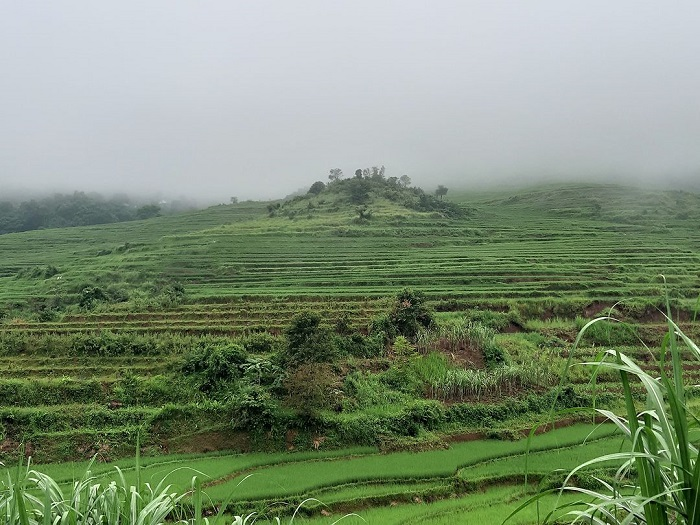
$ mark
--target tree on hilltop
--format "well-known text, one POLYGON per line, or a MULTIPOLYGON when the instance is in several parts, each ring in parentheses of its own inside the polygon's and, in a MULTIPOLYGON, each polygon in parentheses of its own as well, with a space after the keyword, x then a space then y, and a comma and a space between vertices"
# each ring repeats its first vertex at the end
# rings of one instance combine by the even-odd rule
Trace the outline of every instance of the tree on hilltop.
POLYGON ((369 194, 372 188, 370 181, 361 177, 357 178, 354 178, 349 181, 349 187, 350 201, 354 204, 363 204, 367 202, 370 196, 369 194))
POLYGON ((382 165, 381 167, 373 166, 371 169, 370 173, 370 177, 373 182, 384 182, 385 167, 382 165))
POLYGON ((342 180, 343 176, 343 174, 342 169, 338 168, 330 169, 330 173, 328 177, 331 182, 334 182, 342 180))
POLYGON ((320 193, 325 189, 325 184, 321 181, 317 181, 312 184, 312 185, 308 191, 308 194, 318 195, 320 193))
POLYGON ((448 188, 443 185, 438 185, 437 189, 435 191, 435 195, 439 197, 441 201, 443 197, 447 194, 448 190, 448 188))

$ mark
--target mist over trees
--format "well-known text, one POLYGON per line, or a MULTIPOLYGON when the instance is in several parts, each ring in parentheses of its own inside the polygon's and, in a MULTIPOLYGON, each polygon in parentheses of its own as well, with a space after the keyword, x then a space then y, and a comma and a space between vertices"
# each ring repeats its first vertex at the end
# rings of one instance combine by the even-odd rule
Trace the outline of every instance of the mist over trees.
POLYGON ((98 194, 78 192, 71 194, 56 194, 46 197, 20 201, 0 200, 0 234, 34 230, 48 228, 58 228, 112 223, 151 218, 166 213, 173 213, 194 208, 192 203, 181 201, 160 204, 142 201, 123 195, 106 198, 98 194))

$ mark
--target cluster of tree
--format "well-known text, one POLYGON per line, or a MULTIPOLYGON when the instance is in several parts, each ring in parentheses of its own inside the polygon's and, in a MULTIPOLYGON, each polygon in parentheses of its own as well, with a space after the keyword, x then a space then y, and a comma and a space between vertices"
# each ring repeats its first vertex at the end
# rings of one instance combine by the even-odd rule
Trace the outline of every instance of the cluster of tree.
POLYGON ((439 185, 433 195, 418 187, 411 187, 412 180, 408 175, 385 177, 385 166, 378 167, 374 166, 370 168, 357 169, 352 177, 346 178, 340 168, 331 169, 328 178, 328 184, 321 181, 314 182, 307 193, 316 196, 326 193, 344 193, 349 203, 356 205, 364 205, 370 201, 372 195, 384 197, 416 211, 436 211, 453 218, 465 216, 468 212, 456 204, 443 200, 449 189, 443 185, 439 185))
POLYGON ((227 400, 234 404, 238 413, 237 425, 248 430, 260 427, 269 427, 271 420, 279 415, 280 407, 291 408, 299 417, 312 417, 319 408, 334 408, 340 411, 340 405, 334 406, 333 397, 339 378, 332 370, 339 360, 352 356, 360 358, 382 357, 397 339, 413 341, 420 330, 434 325, 433 314, 425 305, 425 299, 421 293, 406 289, 397 295, 390 310, 374 319, 367 331, 350 326, 345 317, 329 322, 313 311, 303 311, 294 316, 281 338, 262 333, 250 335, 240 344, 211 345, 204 341, 185 355, 179 372, 200 391, 216 399, 227 400))
MULTIPOLYGON (((126 196, 118 196, 107 199, 98 194, 79 192, 71 194, 55 194, 48 197, 19 202, 0 200, 0 234, 41 229, 113 223, 154 217, 161 214, 161 208, 158 204, 138 202, 126 196)), ((170 211, 177 211, 191 207, 184 203, 180 205, 170 205, 170 211)))

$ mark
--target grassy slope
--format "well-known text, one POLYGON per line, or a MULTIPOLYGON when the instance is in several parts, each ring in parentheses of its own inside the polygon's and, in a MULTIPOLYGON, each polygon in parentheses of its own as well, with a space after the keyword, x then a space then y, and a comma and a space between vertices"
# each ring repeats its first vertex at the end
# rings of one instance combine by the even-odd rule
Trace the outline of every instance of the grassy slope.
MULTIPOLYGON (((626 297, 641 297, 657 303, 662 292, 656 274, 666 274, 675 295, 691 301, 698 287, 699 199, 694 194, 646 192, 610 186, 543 187, 514 194, 466 195, 455 197, 475 211, 468 218, 455 220, 409 211, 381 199, 370 204, 375 214, 368 223, 356 224, 353 210, 332 211, 332 205, 318 205, 311 213, 298 213, 294 219, 268 216, 263 204, 251 203, 219 207, 180 216, 106 226, 41 231, 0 236, 0 309, 9 312, 1 329, 63 331, 96 328, 180 331, 196 328, 205 335, 223 327, 280 326, 307 301, 323 297, 344 298, 344 303, 326 299, 313 306, 331 317, 343 309, 366 321, 382 304, 366 297, 388 296, 404 285, 424 289, 436 303, 453 297, 478 302, 536 301, 612 301, 626 297), (102 305, 92 312, 75 311, 50 323, 12 318, 19 309, 6 307, 9 303, 74 296, 84 284, 121 288, 129 294, 130 302, 102 305), (165 307, 150 292, 162 278, 182 281, 188 294, 184 305, 165 307), (50 264, 60 268, 60 278, 16 278, 19 271, 50 264)), ((65 359, 63 373, 54 359, 8 356, 2 364, 2 377, 53 377, 82 375, 108 381, 122 364, 116 362, 73 363, 65 359)), ((405 493, 407 488, 394 480, 374 486, 333 487, 345 479, 330 479, 307 486, 332 501, 405 493)), ((519 459, 461 471, 472 478, 507 476, 522 466, 519 459)), ((572 319, 541 319, 533 331, 549 338, 576 331, 572 319)), ((425 512, 449 517, 473 504, 456 501, 425 512)), ((204 459, 215 477, 232 473, 236 469, 216 460, 204 459)), ((296 494, 300 487, 280 492, 278 479, 276 496, 296 494)), ((517 498, 516 489, 503 490, 504 497, 517 498)), ((301 476, 290 464, 291 480, 301 476)), ((143 360, 144 374, 152 364, 143 360)), ((300 212, 308 200, 295 205, 300 212)), ((315 477, 313 470, 301 477, 315 477)))
POLYGON ((278 295, 386 295, 403 286, 421 287, 434 296, 461 296, 475 298, 577 296, 615 299, 627 295, 656 297, 660 291, 655 276, 662 271, 681 292, 698 286, 698 275, 690 270, 699 262, 698 196, 690 194, 649 193, 612 187, 575 187, 532 191, 509 197, 469 196, 462 201, 475 211, 468 219, 456 220, 442 219, 433 214, 413 212, 378 198, 371 205, 375 216, 366 224, 354 224, 352 207, 334 211, 319 205, 307 216, 267 218, 263 205, 251 203, 217 207, 185 215, 97 227, 50 230, 0 236, 0 304, 25 300, 29 296, 52 296, 76 293, 84 283, 123 287, 135 297, 159 276, 182 281, 191 301, 214 301, 249 294, 278 295), (15 279, 18 270, 51 264, 59 268, 61 279, 15 279))

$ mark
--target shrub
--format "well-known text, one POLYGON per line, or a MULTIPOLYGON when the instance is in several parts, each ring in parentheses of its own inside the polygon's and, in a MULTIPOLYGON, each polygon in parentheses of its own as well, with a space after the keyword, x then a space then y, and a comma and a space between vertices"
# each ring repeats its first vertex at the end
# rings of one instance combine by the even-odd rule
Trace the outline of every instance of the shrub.
POLYGON ((332 361, 338 354, 333 343, 332 332, 330 328, 321 324, 321 317, 316 312, 305 311, 294 316, 290 325, 285 332, 287 340, 287 351, 283 358, 289 365, 296 366, 303 363, 332 361))
MULTIPOLYGON (((625 346, 637 344, 640 340, 637 328, 627 323, 619 322, 609 317, 588 326, 586 330, 582 332, 585 340, 590 343, 598 345, 625 346)), ((576 321, 577 329, 582 330, 587 321, 577 316, 576 321)))
POLYGON ((107 295, 100 287, 94 286, 89 286, 84 288, 80 292, 79 303, 78 303, 81 308, 90 309, 94 307, 97 303, 109 300, 107 295))
POLYGON ((389 315, 389 319, 396 333, 403 336, 412 341, 414 341, 421 328, 427 328, 434 324, 433 314, 425 305, 424 295, 420 292, 416 292, 409 289, 405 289, 397 295, 394 305, 389 315))
POLYGON ((181 369, 183 373, 194 378, 200 390, 204 392, 210 392, 216 389, 223 383, 239 378, 243 372, 242 365, 246 362, 247 354, 241 345, 230 343, 201 347, 193 350, 185 356, 181 369))
POLYGON ((278 410, 278 403, 267 389, 258 385, 244 385, 231 400, 230 406, 233 413, 232 422, 234 428, 239 428, 249 430, 260 431, 269 429, 273 427, 275 423, 278 410))
POLYGON ((389 315, 387 314, 380 314, 372 318, 369 329, 370 335, 381 338, 384 346, 388 345, 397 335, 396 329, 389 315))
POLYGON ((350 401, 346 398, 345 402, 346 406, 352 403, 352 408, 364 409, 406 402, 409 398, 406 394, 392 388, 388 383, 384 381, 382 376, 375 374, 365 374, 357 372, 351 372, 345 379, 343 386, 345 393, 352 401, 350 401))
POLYGON ((392 348, 394 354, 397 358, 404 359, 417 355, 415 346, 410 343, 404 336, 398 336, 394 341, 392 348))
POLYGON ((283 340, 279 337, 274 336, 266 332, 257 332, 243 337, 240 342, 244 347, 247 352, 254 354, 267 354, 276 352, 280 350, 283 344, 283 340))
POLYGON ((300 366, 290 373, 284 381, 283 385, 286 391, 286 404, 290 407, 305 415, 314 414, 323 409, 340 408, 342 400, 342 393, 339 388, 340 380, 333 372, 329 364, 309 364, 300 366))

